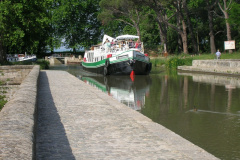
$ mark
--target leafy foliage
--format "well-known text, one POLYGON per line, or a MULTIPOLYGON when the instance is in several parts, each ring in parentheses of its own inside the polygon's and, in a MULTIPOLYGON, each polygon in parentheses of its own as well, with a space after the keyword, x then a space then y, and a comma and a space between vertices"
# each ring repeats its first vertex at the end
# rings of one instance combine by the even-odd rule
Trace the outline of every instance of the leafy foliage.
POLYGON ((122 34, 132 34, 139 35, 144 44, 145 49, 153 49, 163 53, 163 47, 166 43, 167 51, 171 53, 178 54, 184 52, 196 53, 195 51, 197 46, 198 53, 209 53, 212 46, 210 43, 210 29, 214 39, 214 44, 217 49, 223 50, 224 41, 227 40, 227 33, 231 32, 231 39, 236 41, 237 50, 239 50, 240 44, 240 21, 239 17, 240 11, 239 0, 223 0, 219 1, 211 0, 163 0, 159 1, 155 0, 40 0, 0 0, 0 62, 2 65, 7 54, 25 53, 24 52, 40 55, 50 48, 51 49, 61 46, 61 41, 64 40, 64 45, 75 50, 81 47, 88 47, 99 42, 104 33, 114 37, 122 34), (221 7, 226 2, 230 6, 224 7, 229 17, 227 21, 225 20, 224 13, 221 7), (212 13, 212 23, 209 22, 210 13, 212 13), (226 27, 226 22, 230 22, 230 27, 226 27), (212 30, 209 28, 212 24, 212 30))
POLYGON ((0 2, 0 27, 1 43, 7 47, 8 53, 22 53, 26 52, 31 53, 36 53, 40 48, 46 46, 40 46, 40 44, 47 45, 43 42, 48 39, 49 19, 49 15, 47 11, 48 7, 52 2, 49 0, 45 0, 41 1, 35 0, 28 1, 24 0, 5 0, 0 2))
POLYGON ((236 36, 238 41, 237 45, 238 43, 238 47, 236 48, 239 48, 240 46, 240 40, 239 42, 240 37, 239 32, 240 34, 240 15, 239 17, 240 13, 240 8, 239 10, 240 6, 240 1, 239 3, 235 3, 230 11, 230 17, 229 21, 236 30, 237 31, 236 36))
POLYGON ((98 0, 72 0, 68 1, 64 0, 58 0, 58 4, 57 2, 54 7, 52 13, 53 11, 52 19, 53 17, 53 26, 55 31, 57 32, 54 34, 65 39, 65 45, 66 47, 75 49, 84 46, 89 46, 93 44, 96 44, 101 33, 100 29, 101 25, 97 18, 98 13, 99 9, 98 0))
POLYGON ((102 21, 102 24, 110 24, 108 23, 114 20, 125 23, 125 25, 128 27, 124 28, 125 32, 128 32, 130 29, 130 32, 132 32, 132 28, 135 28, 136 33, 140 38, 141 40, 140 28, 139 24, 140 22, 140 18, 141 14, 140 9, 133 1, 125 0, 101 0, 100 3, 101 11, 98 16, 98 19, 102 21))
POLYGON ((169 68, 167 69, 171 68, 175 68, 176 70, 177 66, 181 66, 185 64, 184 60, 180 58, 176 57, 173 57, 169 59, 166 61, 166 68, 169 68))

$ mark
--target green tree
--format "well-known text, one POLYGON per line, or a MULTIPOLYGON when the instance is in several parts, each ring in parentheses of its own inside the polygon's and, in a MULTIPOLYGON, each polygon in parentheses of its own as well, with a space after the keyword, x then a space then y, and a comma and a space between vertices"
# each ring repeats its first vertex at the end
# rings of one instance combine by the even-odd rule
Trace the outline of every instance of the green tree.
POLYGON ((216 52, 215 39, 214 30, 213 17, 213 13, 214 9, 216 6, 218 1, 212 0, 205 0, 206 4, 206 8, 208 13, 209 27, 210 44, 211 52, 212 54, 216 52))
POLYGON ((234 3, 232 8, 230 12, 229 21, 229 23, 233 26, 233 30, 234 28, 236 32, 234 39, 235 39, 237 48, 239 48, 240 46, 240 33, 239 35, 240 31, 240 15, 239 17, 240 13, 240 2, 239 0, 237 4, 237 0, 236 3, 234 3))
POLYGON ((55 32, 56 37, 60 37, 64 39, 65 39, 65 46, 74 50, 83 46, 89 46, 95 43, 97 43, 99 36, 101 32, 100 31, 101 24, 100 23, 97 19, 97 15, 99 11, 99 0, 69 0, 71 1, 64 0, 60 0, 54 5, 53 16, 53 25, 55 32))
MULTIPOLYGON (((220 0, 218 3, 219 7, 222 12, 223 13, 226 25, 227 35, 227 39, 228 41, 232 40, 231 29, 231 27, 228 21, 229 17, 229 10, 230 12, 232 5, 231 7, 232 3, 232 0, 222 0, 222 4, 220 0)), ((232 53, 232 50, 229 50, 229 53, 232 53)))
POLYGON ((33 0, 29 1, 25 0, 5 0, 0 2, 0 38, 1 36, 0 43, 0 62, 2 63, 6 58, 6 53, 23 53, 25 52, 30 53, 34 53, 38 52, 40 48, 44 48, 46 44, 45 42, 48 38, 49 23, 50 23, 49 13, 47 12, 48 8, 51 4, 51 0, 41 0, 43 1, 33 0))
POLYGON ((139 39, 141 39, 140 26, 140 11, 138 7, 131 1, 127 0, 101 0, 100 2, 101 12, 98 16, 99 20, 103 21, 102 22, 102 24, 108 24, 110 21, 115 20, 120 21, 136 29, 137 34, 139 37, 139 39))

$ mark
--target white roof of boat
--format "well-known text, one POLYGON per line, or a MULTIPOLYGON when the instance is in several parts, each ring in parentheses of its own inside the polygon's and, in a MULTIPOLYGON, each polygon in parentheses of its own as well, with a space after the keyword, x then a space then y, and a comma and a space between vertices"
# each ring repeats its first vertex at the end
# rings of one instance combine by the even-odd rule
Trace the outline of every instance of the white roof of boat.
POLYGON ((118 40, 124 40, 135 39, 139 39, 139 36, 131 35, 122 35, 115 38, 118 40))
POLYGON ((113 40, 114 40, 114 38, 107 35, 104 35, 102 43, 103 45, 107 38, 110 42, 113 40))

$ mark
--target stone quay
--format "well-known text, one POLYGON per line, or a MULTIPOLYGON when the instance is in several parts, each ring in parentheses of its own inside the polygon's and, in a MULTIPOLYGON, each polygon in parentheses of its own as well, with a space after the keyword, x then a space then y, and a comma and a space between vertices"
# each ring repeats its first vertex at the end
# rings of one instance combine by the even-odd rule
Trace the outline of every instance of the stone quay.
POLYGON ((222 74, 229 75, 240 76, 240 60, 232 59, 226 59, 220 60, 214 59, 216 60, 193 60, 192 65, 193 66, 178 66, 178 70, 185 72, 203 72, 213 74, 222 74))
POLYGON ((168 159, 219 159, 171 131, 161 125, 154 122, 140 113, 130 108, 97 89, 87 84, 70 74, 64 71, 39 71, 39 67, 35 66, 23 81, 11 100, 5 106, 0 113, 0 159, 45 159, 53 160, 66 159, 86 160, 99 159, 147 159, 151 160, 168 159))

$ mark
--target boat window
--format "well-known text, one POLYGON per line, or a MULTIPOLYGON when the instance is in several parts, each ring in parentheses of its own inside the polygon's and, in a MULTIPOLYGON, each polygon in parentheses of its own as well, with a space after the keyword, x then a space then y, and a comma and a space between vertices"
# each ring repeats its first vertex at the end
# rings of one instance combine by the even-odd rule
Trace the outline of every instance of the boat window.
POLYGON ((90 55, 92 56, 90 58, 92 63, 94 60, 92 52, 90 55))
POLYGON ((129 56, 127 55, 120 55, 122 56, 118 56, 117 59, 121 59, 126 58, 129 56))

